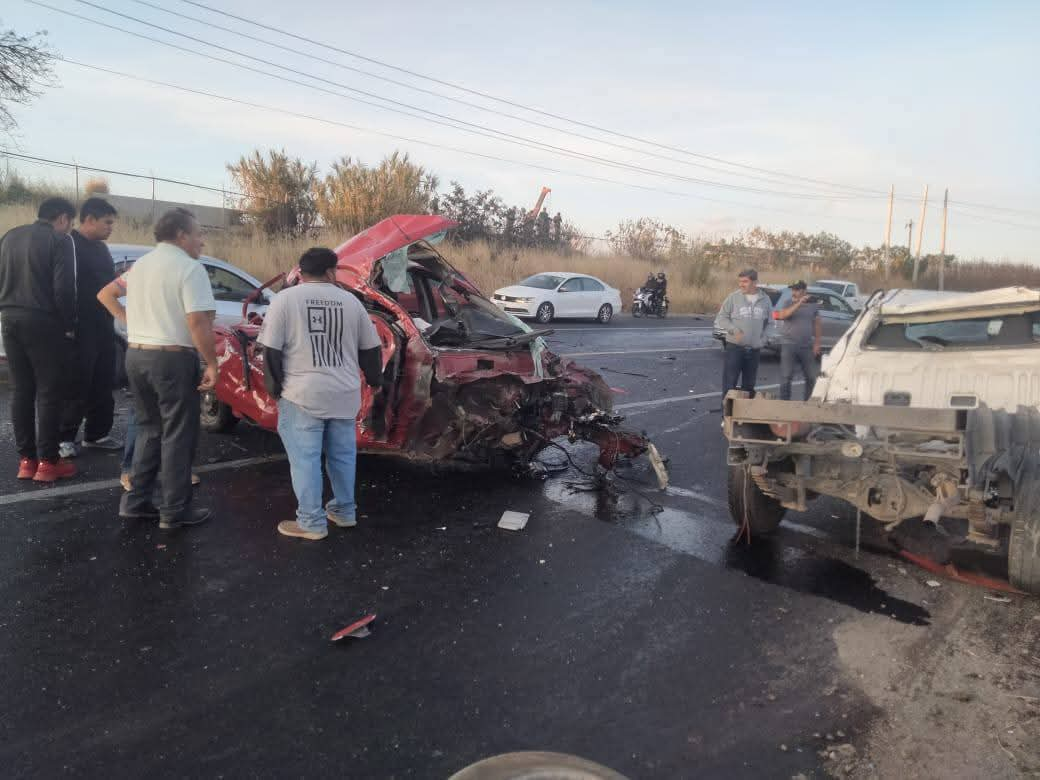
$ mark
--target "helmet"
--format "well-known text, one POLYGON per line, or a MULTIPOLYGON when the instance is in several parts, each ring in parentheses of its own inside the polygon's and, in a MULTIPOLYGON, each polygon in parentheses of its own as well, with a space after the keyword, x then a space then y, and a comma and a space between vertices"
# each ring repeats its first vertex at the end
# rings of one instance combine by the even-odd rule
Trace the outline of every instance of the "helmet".
POLYGON ((659 272, 657 275, 657 279, 660 281, 664 281, 666 277, 665 276, 664 272, 659 272))

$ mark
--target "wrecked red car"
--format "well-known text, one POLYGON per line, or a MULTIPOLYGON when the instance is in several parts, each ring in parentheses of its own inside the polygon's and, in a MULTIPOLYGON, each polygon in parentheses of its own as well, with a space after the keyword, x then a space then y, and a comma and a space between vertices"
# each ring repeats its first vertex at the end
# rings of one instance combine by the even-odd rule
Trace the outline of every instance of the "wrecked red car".
MULTIPOLYGON (((399 215, 379 222, 337 248, 339 283, 362 300, 381 338, 385 387, 375 390, 364 386, 358 429, 358 444, 360 452, 396 455, 420 461, 491 466, 510 465, 536 474, 540 467, 532 458, 559 436, 592 441, 600 447, 600 465, 610 469, 619 457, 634 457, 648 451, 662 482, 665 470, 652 446, 643 435, 618 427, 622 419, 612 413, 612 391, 597 373, 563 360, 548 349, 543 337, 551 331, 535 331, 491 303, 465 276, 450 265, 434 246, 455 223, 437 215, 399 215)), ((241 417, 271 431, 276 430, 277 406, 264 389, 262 349, 255 344, 261 320, 256 317, 234 328, 217 328, 218 385, 204 401, 203 424, 209 430, 228 430, 241 417)), ((297 283, 297 270, 284 277, 286 287, 297 283)))

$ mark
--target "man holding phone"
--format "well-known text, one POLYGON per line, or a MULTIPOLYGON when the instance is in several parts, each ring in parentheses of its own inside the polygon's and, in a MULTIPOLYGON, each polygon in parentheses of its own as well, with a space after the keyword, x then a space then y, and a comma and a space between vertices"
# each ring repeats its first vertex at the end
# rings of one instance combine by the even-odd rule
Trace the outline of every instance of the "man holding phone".
POLYGON ((816 360, 821 353, 822 326, 819 316, 819 302, 807 294, 807 284, 799 279, 789 286, 791 293, 791 301, 789 305, 774 312, 773 318, 781 323, 779 327, 781 347, 780 372, 781 376, 780 391, 780 400, 791 400, 792 382, 796 366, 800 366, 805 380, 804 400, 808 400, 818 375, 816 360))

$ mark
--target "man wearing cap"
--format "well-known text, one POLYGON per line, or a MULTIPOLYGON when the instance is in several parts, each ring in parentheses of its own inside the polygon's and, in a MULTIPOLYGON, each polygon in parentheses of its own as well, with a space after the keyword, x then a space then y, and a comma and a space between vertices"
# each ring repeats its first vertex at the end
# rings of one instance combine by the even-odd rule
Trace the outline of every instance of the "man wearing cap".
POLYGON ((774 312, 773 317, 780 322, 779 328, 781 348, 780 371, 781 376, 780 391, 781 400, 791 400, 792 382, 796 366, 800 366, 805 380, 804 400, 808 400, 818 375, 816 361, 821 351, 821 322, 819 316, 819 304, 807 294, 807 284, 799 280, 788 286, 791 292, 790 304, 774 312))

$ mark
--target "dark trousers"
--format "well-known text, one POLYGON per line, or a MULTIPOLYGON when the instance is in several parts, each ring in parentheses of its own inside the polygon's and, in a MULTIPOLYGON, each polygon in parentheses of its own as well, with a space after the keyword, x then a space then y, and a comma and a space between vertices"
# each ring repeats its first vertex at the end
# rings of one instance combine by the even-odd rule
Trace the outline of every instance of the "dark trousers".
POLYGON ((723 380, 723 399, 730 390, 738 387, 738 381, 740 389, 749 392, 753 397, 757 375, 760 350, 745 347, 727 342, 725 346, 723 380))
POLYGON ((76 360, 75 365, 76 374, 70 400, 65 406, 60 435, 60 441, 74 441, 80 425, 85 417, 84 440, 95 441, 109 434, 113 425, 115 404, 113 396, 115 363, 115 339, 112 325, 109 320, 90 327, 88 331, 78 334, 75 349, 76 360))
POLYGON ((780 389, 780 400, 791 400, 792 383, 796 368, 800 367, 805 380, 803 400, 808 400, 812 392, 818 373, 815 357, 811 345, 781 344, 780 367, 781 378, 780 389))
POLYGON ((66 371, 70 356, 69 343, 57 318, 44 312, 7 309, 3 312, 3 342, 7 357, 12 387, 12 420, 19 457, 53 461, 58 459, 59 432, 63 407, 67 393, 66 371))
POLYGON ((128 514, 146 513, 150 509, 157 479, 161 486, 160 520, 179 521, 189 513, 192 499, 191 468, 199 435, 200 395, 197 388, 200 377, 199 359, 194 351, 172 352, 145 350, 129 348, 126 361, 128 380, 134 396, 137 431, 132 468, 132 490, 122 497, 121 512, 128 514))

